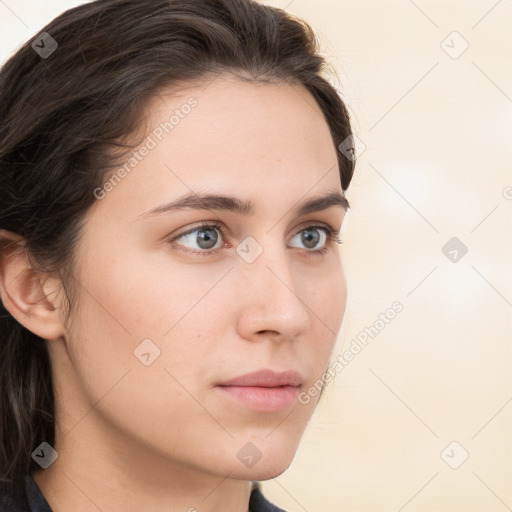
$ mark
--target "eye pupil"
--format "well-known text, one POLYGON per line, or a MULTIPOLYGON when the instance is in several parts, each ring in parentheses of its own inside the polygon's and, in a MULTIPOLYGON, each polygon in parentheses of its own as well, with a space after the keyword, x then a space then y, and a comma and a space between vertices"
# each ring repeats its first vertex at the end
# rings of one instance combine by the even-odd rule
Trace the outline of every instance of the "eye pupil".
POLYGON ((318 233, 318 230, 314 229, 307 229, 302 233, 304 233, 302 237, 303 239, 304 244, 309 248, 313 248, 318 244, 320 237, 318 233))
POLYGON ((218 236, 214 229, 206 228, 207 229, 202 229, 198 231, 197 241, 199 246, 204 249, 209 249, 215 246, 217 242, 218 236), (208 244, 206 246, 202 245, 204 241, 208 244), (213 240, 213 243, 210 242, 213 240))

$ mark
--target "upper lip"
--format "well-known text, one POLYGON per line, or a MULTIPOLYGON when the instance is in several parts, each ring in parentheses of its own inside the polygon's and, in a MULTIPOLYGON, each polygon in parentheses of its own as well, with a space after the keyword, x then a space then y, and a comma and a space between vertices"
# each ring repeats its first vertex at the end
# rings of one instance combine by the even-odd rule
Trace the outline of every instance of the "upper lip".
POLYGON ((274 387, 290 385, 291 386, 300 386, 303 380, 300 374, 294 371, 284 371, 278 372, 268 369, 261 370, 245 374, 226 381, 219 384, 221 386, 240 386, 269 387, 274 387))

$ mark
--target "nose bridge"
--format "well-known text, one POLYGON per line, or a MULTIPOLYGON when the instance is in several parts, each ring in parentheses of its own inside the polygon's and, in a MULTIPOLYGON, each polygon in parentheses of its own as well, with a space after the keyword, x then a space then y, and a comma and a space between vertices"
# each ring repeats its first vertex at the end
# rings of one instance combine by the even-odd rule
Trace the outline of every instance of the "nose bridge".
MULTIPOLYGON (((260 296, 276 294, 281 295, 291 294, 295 289, 292 272, 290 270, 285 248, 281 247, 269 237, 264 241, 266 242, 256 254, 254 261, 245 261, 241 265, 245 280, 249 282, 251 287, 254 291, 259 290, 260 296)), ((253 241, 248 241, 249 246, 251 251, 259 249, 253 247, 259 242, 253 241)))

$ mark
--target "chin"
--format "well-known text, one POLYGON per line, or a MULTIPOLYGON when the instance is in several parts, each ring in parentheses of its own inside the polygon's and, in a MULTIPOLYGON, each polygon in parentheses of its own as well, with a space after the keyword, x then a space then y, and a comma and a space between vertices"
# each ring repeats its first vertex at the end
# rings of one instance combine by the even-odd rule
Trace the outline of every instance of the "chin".
POLYGON ((277 469, 275 466, 267 467, 263 465, 257 468, 255 467, 250 469, 242 470, 238 468, 229 472, 229 477, 235 480, 260 481, 270 480, 279 476, 285 472, 291 464, 280 466, 277 469))
POLYGON ((241 465, 236 464, 235 468, 231 467, 231 478, 245 480, 254 480, 263 481, 272 479, 284 473, 290 466, 294 457, 294 453, 290 455, 273 454, 268 457, 263 458, 250 467, 245 468, 241 465))
POLYGON ((285 464, 275 465, 271 467, 261 467, 256 471, 252 473, 251 480, 256 480, 263 481, 272 479, 277 477, 284 473, 290 466, 292 461, 290 460, 285 464))

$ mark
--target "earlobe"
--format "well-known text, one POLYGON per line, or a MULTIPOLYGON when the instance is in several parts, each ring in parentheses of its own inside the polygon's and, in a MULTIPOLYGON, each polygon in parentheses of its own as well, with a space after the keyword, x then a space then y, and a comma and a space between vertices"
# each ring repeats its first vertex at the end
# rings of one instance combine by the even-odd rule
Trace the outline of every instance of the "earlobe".
POLYGON ((23 237, 5 230, 0 230, 0 297, 4 306, 15 319, 30 331, 44 339, 56 339, 63 336, 64 330, 57 300, 56 294, 47 294, 42 283, 43 276, 32 267, 28 259, 23 237))

